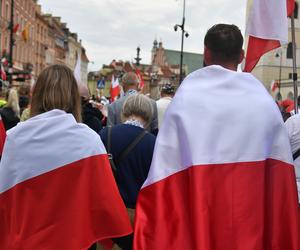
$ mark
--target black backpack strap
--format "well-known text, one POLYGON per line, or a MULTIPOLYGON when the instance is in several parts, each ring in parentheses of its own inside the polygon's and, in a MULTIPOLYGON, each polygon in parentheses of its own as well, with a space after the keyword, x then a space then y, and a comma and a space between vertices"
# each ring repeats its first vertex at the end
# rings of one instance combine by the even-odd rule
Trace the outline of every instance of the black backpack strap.
POLYGON ((107 148, 108 157, 110 162, 110 164, 114 174, 115 175, 117 171, 116 165, 112 154, 111 151, 112 130, 112 127, 110 126, 108 126, 107 148))
POLYGON ((146 129, 145 131, 144 129, 134 140, 132 143, 130 143, 120 155, 119 157, 115 159, 115 163, 117 164, 121 162, 132 150, 141 140, 147 133, 146 129))
POLYGON ((296 160, 300 155, 300 147, 293 155, 293 160, 296 160))

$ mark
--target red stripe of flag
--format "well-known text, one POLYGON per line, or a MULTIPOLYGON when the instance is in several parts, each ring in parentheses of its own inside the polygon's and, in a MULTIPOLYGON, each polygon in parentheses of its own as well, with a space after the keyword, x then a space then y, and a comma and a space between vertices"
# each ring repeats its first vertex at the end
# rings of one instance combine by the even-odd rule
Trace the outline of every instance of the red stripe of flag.
POLYGON ((198 249, 231 250, 235 249, 252 250, 282 249, 299 250, 299 237, 298 208, 295 203, 297 195, 294 171, 293 166, 276 160, 268 160, 256 162, 193 166, 168 177, 141 190, 139 196, 136 214, 134 248, 135 250, 172 249, 198 249))
POLYGON ((22 182, 0 195, 0 249, 74 249, 88 249, 94 242, 123 236, 130 234, 132 230, 125 207, 121 199, 112 174, 107 155, 93 156, 77 161, 54 170, 22 182))

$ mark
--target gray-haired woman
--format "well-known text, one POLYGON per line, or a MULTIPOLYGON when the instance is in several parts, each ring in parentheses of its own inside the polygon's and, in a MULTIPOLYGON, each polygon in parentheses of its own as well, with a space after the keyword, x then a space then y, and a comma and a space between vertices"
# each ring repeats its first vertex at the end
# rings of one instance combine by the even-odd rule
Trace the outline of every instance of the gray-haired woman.
POLYGON ((123 123, 110 128, 106 128, 99 133, 106 148, 112 159, 111 163, 115 176, 118 187, 126 207, 131 209, 135 209, 137 197, 139 191, 144 182, 147 177, 152 158, 156 136, 146 132, 145 128, 149 125, 152 119, 153 112, 151 103, 148 97, 140 94, 129 96, 124 103, 121 116, 123 123))

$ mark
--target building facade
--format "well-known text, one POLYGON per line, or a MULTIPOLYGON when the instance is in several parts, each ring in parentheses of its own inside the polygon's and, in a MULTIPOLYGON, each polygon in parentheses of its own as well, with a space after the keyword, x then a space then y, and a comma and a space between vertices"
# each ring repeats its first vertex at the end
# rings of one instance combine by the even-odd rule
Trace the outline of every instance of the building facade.
POLYGON ((36 53, 35 70, 35 74, 37 77, 46 66, 46 57, 47 51, 49 48, 50 41, 49 32, 49 25, 47 21, 43 16, 40 5, 36 5, 36 31, 35 33, 36 45, 35 51, 36 53))
MULTIPOLYGON (((15 0, 14 3, 14 51, 13 49, 14 72, 27 73, 34 73, 35 63, 36 59, 35 55, 35 20, 36 0, 15 0)), ((10 24, 11 12, 11 0, 2 0, 0 3, 0 46, 1 56, 8 58, 9 56, 10 33, 8 29, 10 24)))
MULTIPOLYGON (((169 71, 168 76, 171 72, 175 76, 180 74, 180 55, 181 55, 180 51, 170 50, 164 48, 162 42, 158 42, 154 40, 152 51, 152 56, 151 65, 157 68, 157 70, 165 71, 165 72, 169 71)), ((194 71, 203 67, 203 55, 197 53, 183 52, 183 68, 184 76, 194 71)))
MULTIPOLYGON (((31 80, 35 80, 42 70, 46 67, 53 64, 65 64, 74 70, 76 62, 77 55, 84 51, 83 56, 82 71, 84 82, 87 82, 87 73, 88 61, 85 50, 79 41, 76 33, 71 33, 66 24, 61 21, 61 17, 52 16, 51 14, 44 14, 37 0, 14 0, 14 18, 13 37, 14 41, 13 52, 13 71, 14 75, 13 79, 17 81, 31 80)), ((11 0, 0 0, 0 59, 9 59, 10 47, 10 31, 11 9, 11 0)), ((8 66, 4 69, 8 72, 8 66)))

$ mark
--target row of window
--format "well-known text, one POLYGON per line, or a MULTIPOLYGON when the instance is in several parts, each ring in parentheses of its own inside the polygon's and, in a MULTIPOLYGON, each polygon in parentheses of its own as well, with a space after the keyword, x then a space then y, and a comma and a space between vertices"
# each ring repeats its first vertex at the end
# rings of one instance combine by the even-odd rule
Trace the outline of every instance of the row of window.
MULTIPOLYGON (((33 0, 23 0, 19 1, 15 1, 15 6, 19 4, 22 8, 22 12, 26 11, 28 14, 33 13, 35 13, 35 4, 33 0)), ((0 16, 2 16, 9 20, 10 17, 10 6, 11 0, 7 1, 3 0, 0 0, 0 16), (4 14, 3 12, 4 9, 4 14)))

